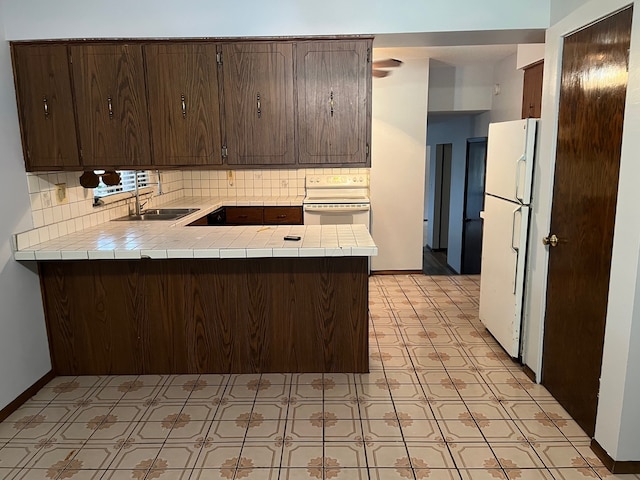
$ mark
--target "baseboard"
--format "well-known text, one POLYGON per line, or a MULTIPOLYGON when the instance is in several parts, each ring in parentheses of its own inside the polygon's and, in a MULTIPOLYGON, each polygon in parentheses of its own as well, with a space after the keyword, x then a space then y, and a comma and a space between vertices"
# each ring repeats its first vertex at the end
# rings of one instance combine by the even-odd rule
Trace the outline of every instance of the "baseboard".
POLYGON ((536 375, 534 371, 528 366, 525 364, 523 364, 523 371, 525 374, 532 382, 537 383, 536 375))
POLYGON ((419 274, 423 274, 422 270, 376 270, 378 271, 373 271, 372 270, 371 275, 398 275, 419 274))
POLYGON ((55 377, 53 370, 51 370, 38 380, 36 382, 0 411, 0 422, 4 421, 7 418, 21 406, 25 403, 39 391, 43 387, 55 377))
POLYGON ((636 474, 640 473, 640 461, 618 461, 614 460, 598 442, 592 438, 590 446, 592 450, 610 472, 614 474, 636 474))

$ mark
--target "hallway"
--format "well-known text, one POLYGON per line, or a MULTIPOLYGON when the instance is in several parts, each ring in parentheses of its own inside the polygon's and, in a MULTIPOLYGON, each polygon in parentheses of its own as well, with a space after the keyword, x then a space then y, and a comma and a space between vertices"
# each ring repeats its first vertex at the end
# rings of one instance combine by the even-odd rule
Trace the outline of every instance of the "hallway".
MULTIPOLYGON (((370 374, 305 374, 58 377, 0 426, 0 479, 104 479, 163 480, 246 479, 455 479, 462 480, 613 479, 589 448, 589 440, 542 386, 533 384, 502 351, 477 320, 479 277, 461 276, 383 275, 370 277, 370 374)), ((638 479, 629 475, 618 478, 638 479)))

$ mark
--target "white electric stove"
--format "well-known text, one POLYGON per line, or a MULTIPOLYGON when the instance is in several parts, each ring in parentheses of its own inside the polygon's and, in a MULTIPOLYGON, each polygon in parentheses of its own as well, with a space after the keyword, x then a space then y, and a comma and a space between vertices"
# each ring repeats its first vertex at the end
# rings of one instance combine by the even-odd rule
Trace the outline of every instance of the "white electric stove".
POLYGON ((304 224, 308 225, 355 224, 365 224, 369 230, 370 221, 369 174, 313 174, 306 177, 306 196, 303 202, 304 216, 304 224))

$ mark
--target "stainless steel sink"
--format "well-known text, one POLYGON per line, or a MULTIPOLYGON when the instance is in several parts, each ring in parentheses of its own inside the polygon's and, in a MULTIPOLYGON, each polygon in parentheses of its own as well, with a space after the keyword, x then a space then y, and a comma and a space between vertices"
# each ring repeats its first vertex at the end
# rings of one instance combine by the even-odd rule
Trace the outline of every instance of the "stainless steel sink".
POLYGON ((117 221, 166 221, 175 220, 200 210, 197 208, 159 208, 157 209, 149 209, 142 211, 140 215, 132 214, 115 219, 117 221))

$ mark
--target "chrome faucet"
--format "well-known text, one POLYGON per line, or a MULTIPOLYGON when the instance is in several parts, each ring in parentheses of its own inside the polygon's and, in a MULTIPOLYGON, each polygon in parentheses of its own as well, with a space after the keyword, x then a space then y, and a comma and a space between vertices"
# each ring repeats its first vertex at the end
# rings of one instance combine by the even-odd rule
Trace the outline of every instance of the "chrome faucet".
POLYGON ((140 203, 139 189, 138 181, 138 177, 137 170, 134 175, 135 197, 135 215, 137 216, 141 215, 142 208, 148 201, 148 200, 142 203, 140 203))

